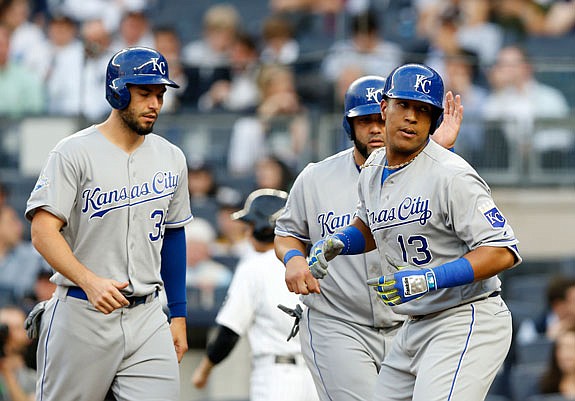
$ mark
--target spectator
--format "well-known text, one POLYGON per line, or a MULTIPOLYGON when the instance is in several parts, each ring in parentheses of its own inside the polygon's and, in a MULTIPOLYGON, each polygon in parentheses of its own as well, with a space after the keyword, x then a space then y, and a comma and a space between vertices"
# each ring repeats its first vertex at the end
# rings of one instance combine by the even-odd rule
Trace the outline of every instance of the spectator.
POLYGON ((159 51, 167 60, 170 67, 170 76, 173 81, 177 83, 180 87, 165 93, 164 98, 163 111, 169 113, 178 111, 183 103, 187 103, 187 97, 190 91, 188 77, 185 72, 181 58, 181 41, 178 33, 175 29, 168 26, 160 26, 153 30, 153 43, 152 47, 159 51))
POLYGON ((300 55, 300 49, 299 44, 295 38, 293 28, 289 20, 279 15, 270 15, 263 23, 263 30, 262 34, 263 44, 263 48, 260 55, 261 61, 268 64, 294 64, 298 59, 300 55))
POLYGON ((61 0, 57 1, 48 1, 50 13, 55 14, 64 14, 81 23, 92 20, 100 20, 104 22, 106 30, 110 32, 114 32, 119 28, 122 17, 126 12, 135 11, 141 11, 145 10, 149 1, 147 0, 61 0))
POLYGON ((293 182, 294 176, 289 166, 279 158, 273 155, 262 158, 263 159, 257 160, 255 169, 256 185, 257 189, 268 188, 285 191, 289 191, 293 182))
POLYGON ((575 0, 553 0, 544 2, 533 0, 503 0, 493 3, 496 7, 498 17, 507 20, 512 20, 519 25, 523 34, 538 36, 549 36, 553 37, 570 34, 575 27, 575 0))
POLYGON ((208 220, 214 227, 218 224, 216 223, 218 208, 216 197, 218 189, 215 177, 215 173, 211 167, 205 163, 190 163, 188 170, 188 184, 190 196, 191 208, 195 218, 202 218, 208 220))
POLYGON ((570 110, 567 100, 560 90, 542 83, 535 78, 533 68, 527 55, 522 48, 513 45, 502 48, 498 54, 496 63, 490 70, 488 74, 490 90, 484 106, 485 118, 503 123, 503 128, 508 141, 514 146, 521 148, 532 143, 534 149, 539 152, 565 151, 573 147, 575 140, 572 132, 565 129, 550 128, 540 129, 534 132, 536 118, 563 118, 569 116, 570 110))
POLYGON ((551 358, 548 367, 541 380, 540 387, 542 394, 561 394, 567 400, 575 400, 575 327, 571 327, 559 332, 554 342, 551 358))
POLYGON ((0 92, 5 101, 0 102, 0 115, 12 117, 17 117, 28 114, 41 113, 44 109, 44 88, 40 77, 17 61, 11 61, 10 56, 10 49, 11 43, 10 32, 6 26, 0 24, 0 92))
POLYGON ((5 306, 0 309, 0 326, 7 330, 7 334, 3 351, 0 357, 0 387, 2 391, 0 394, 0 400, 5 401, 33 401, 35 392, 36 376, 35 370, 26 366, 25 356, 31 343, 27 336, 24 326, 25 314, 19 307, 13 306, 5 306))
POLYGON ((20 305, 27 314, 39 302, 47 300, 51 298, 55 291, 57 286, 53 282, 49 281, 54 271, 47 263, 43 263, 42 267, 37 274, 33 290, 32 292, 28 293, 20 303, 20 305))
POLYGON ((78 31, 77 24, 67 16, 59 15, 51 18, 48 24, 48 49, 50 62, 44 77, 47 89, 47 112, 54 115, 76 116, 81 114, 81 98, 83 79, 84 48, 82 43, 78 38, 78 31))
POLYGON ((255 38, 244 32, 237 34, 232 46, 230 53, 230 79, 216 80, 207 92, 202 95, 199 100, 199 108, 204 111, 221 110, 240 112, 249 110, 255 107, 258 102, 258 97, 257 78, 259 71, 259 55, 255 38))
POLYGON ((429 38, 429 47, 425 56, 425 64, 433 68, 439 73, 444 76, 446 75, 446 69, 445 64, 447 58, 460 52, 461 50, 457 36, 458 28, 458 22, 455 8, 448 8, 445 12, 439 15, 433 33, 429 38))
POLYGON ((30 21, 30 0, 5 0, 0 3, 0 23, 6 26, 10 33, 10 59, 15 62, 20 63, 40 75, 45 68, 46 52, 46 38, 41 27, 30 21))
POLYGON ((485 128, 483 122, 483 109, 488 93, 486 89, 476 84, 479 72, 478 61, 476 54, 470 51, 462 50, 457 50, 445 59, 445 90, 458 94, 465 100, 465 117, 462 122, 456 144, 456 152, 468 161, 472 165, 479 163, 484 153, 485 141, 484 134, 485 128))
POLYGON ((253 174, 256 161, 269 154, 274 154, 290 165, 305 158, 310 132, 310 124, 306 109, 300 99, 295 87, 295 78, 293 73, 288 67, 277 65, 267 65, 262 68, 258 77, 258 84, 260 95, 260 102, 254 115, 240 118, 236 122, 233 127, 228 156, 228 170, 231 175, 240 177, 253 174))
POLYGON ((503 31, 501 27, 490 21, 491 13, 491 0, 459 0, 459 4, 460 22, 457 33, 458 40, 460 47, 470 50, 476 53, 479 59, 480 64, 484 66, 492 65, 496 58, 499 50, 503 44, 503 31))
POLYGON ((110 33, 102 20, 90 20, 83 22, 81 29, 81 34, 84 44, 85 53, 83 73, 83 90, 81 100, 81 109, 84 117, 90 121, 95 122, 105 117, 111 110, 110 106, 102 94, 102 88, 105 87, 106 78, 105 73, 108 61, 110 60, 114 53, 111 49, 111 37, 110 33))
POLYGON ((226 3, 222 3, 211 6, 205 13, 203 19, 203 36, 199 39, 186 44, 183 49, 183 60, 186 65, 200 67, 207 67, 211 68, 225 66, 229 65, 229 56, 238 31, 239 31, 241 23, 241 18, 236 8, 232 4, 226 3))
POLYGON ((225 287, 230 283, 232 276, 232 272, 224 265, 213 260, 213 246, 216 239, 216 231, 208 221, 200 218, 194 218, 194 220, 186 226, 185 230, 186 234, 186 252, 187 262, 186 285, 189 287, 196 287, 208 291, 212 290, 216 287, 225 287))
POLYGON ((0 208, 0 285, 11 287, 16 301, 21 300, 24 296, 33 291, 36 278, 39 271, 43 265, 42 259, 40 255, 34 248, 30 242, 23 240, 23 234, 24 226, 22 221, 18 216, 15 210, 7 204, 3 204, 0 208))
POLYGON ((523 321, 518 330, 517 337, 517 341, 524 344, 529 343, 542 336, 546 337, 553 341, 561 331, 575 327, 575 278, 570 278, 560 275, 554 277, 549 283, 547 289, 547 307, 544 313, 534 319, 528 319, 523 321))
POLYGON ((401 64, 403 60, 403 55, 400 47, 396 44, 382 39, 377 14, 370 11, 356 15, 351 18, 351 38, 338 41, 330 48, 321 66, 324 78, 333 83, 344 69, 351 65, 358 65, 363 68, 366 74, 381 75, 386 76, 394 68, 401 64))
MULTIPOLYGON (((140 46, 154 48, 154 39, 153 34, 150 28, 150 23, 146 14, 142 11, 131 11, 123 14, 117 34, 111 45, 112 50, 117 51, 127 47, 140 46)), ((170 71, 172 66, 170 63, 170 71)))
POLYGON ((241 259, 254 252, 252 245, 249 242, 245 225, 232 219, 231 215, 241 209, 243 197, 242 193, 235 189, 224 186, 218 192, 217 199, 218 203, 217 222, 217 237, 214 246, 214 256, 232 256, 241 259))

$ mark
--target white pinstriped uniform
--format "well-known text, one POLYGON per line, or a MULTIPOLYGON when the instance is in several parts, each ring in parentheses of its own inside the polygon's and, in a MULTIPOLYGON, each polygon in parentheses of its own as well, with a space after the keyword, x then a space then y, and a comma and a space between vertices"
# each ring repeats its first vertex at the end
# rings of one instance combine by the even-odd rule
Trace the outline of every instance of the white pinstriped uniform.
POLYGON ((278 303, 293 309, 298 302, 298 296, 288 291, 285 285, 284 276, 285 268, 275 255, 274 249, 261 253, 255 253, 240 262, 236 269, 224 303, 216 318, 216 322, 231 329, 240 336, 247 334, 252 356, 252 368, 250 388, 250 401, 317 401, 318 398, 311 375, 302 357, 299 336, 286 341, 295 319, 277 308, 278 303), (276 364, 276 357, 283 362, 276 364))

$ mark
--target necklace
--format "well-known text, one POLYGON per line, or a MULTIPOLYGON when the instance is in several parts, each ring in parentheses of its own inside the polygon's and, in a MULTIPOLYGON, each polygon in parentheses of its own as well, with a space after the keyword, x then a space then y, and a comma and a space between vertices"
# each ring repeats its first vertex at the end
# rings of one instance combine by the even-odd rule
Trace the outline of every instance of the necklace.
POLYGON ((399 169, 413 162, 419 155, 425 147, 422 147, 414 156, 413 158, 407 161, 396 165, 388 166, 387 165, 383 166, 383 167, 387 169, 394 170, 399 169))

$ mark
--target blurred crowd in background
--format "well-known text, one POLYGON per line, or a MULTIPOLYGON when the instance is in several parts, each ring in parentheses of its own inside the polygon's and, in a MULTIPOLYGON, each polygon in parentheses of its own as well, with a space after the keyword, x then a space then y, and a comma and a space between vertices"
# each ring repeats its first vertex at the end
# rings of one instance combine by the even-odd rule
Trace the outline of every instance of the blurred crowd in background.
MULTIPOLYGON (((189 160, 189 187, 195 220, 186 228, 188 243, 188 286, 190 290, 191 330, 209 323, 240 258, 252 252, 246 238, 244 225, 231 219, 229 214, 240 209, 247 194, 258 188, 274 188, 288 191, 297 173, 318 155, 317 121, 324 115, 336 115, 329 150, 341 150, 351 145, 341 127, 343 93, 354 79, 367 74, 386 76, 394 67, 407 62, 428 63, 444 77, 446 89, 462 96, 466 116, 455 149, 473 165, 481 166, 500 149, 500 142, 494 142, 491 121, 499 122, 497 134, 511 146, 529 144, 552 166, 575 168, 575 0, 239 0, 233 1, 173 0, 0 0, 0 157, 0 305, 8 309, 7 316, 17 315, 11 305, 24 312, 52 294, 51 270, 32 247, 21 211, 24 207, 12 184, 26 179, 18 175, 18 145, 12 130, 14 123, 35 115, 77 119, 79 124, 100 122, 111 110, 104 97, 106 64, 114 53, 127 45, 157 48, 169 61, 170 76, 181 88, 167 92, 157 131, 182 146, 189 160), (218 136, 208 137, 207 142, 225 137, 225 145, 216 152, 194 134, 196 117, 218 124, 225 119, 231 117, 218 136), (538 124, 546 118, 572 122, 559 127, 538 124), (169 124, 182 116, 189 126, 182 130, 169 124)), ((575 304, 570 264, 563 279, 570 302, 558 312, 554 307, 556 298, 549 298, 544 316, 526 312, 526 323, 521 328, 520 345, 548 338, 553 345, 557 335, 548 334, 544 327, 562 316, 571 328, 548 356, 553 358, 542 388, 569 389, 570 399, 575 399, 575 304)), ((0 356, 0 401, 32 391, 23 376, 32 363, 24 356, 11 362, 0 356)), ((26 355, 27 344, 12 347, 14 355, 26 355)), ((547 277, 537 289, 544 292, 551 277, 547 277)), ((502 396, 513 396, 502 387, 502 396)), ((0 308, 0 325, 5 314, 0 308)))

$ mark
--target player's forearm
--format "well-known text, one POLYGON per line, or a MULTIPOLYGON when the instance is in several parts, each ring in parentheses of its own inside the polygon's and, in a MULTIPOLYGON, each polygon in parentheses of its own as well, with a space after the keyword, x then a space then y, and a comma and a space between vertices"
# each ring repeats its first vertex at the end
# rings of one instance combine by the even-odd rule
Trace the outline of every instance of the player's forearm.
POLYGON ((52 268, 73 282, 82 287, 86 283, 90 281, 95 275, 75 257, 69 245, 59 230, 58 223, 53 220, 52 217, 46 215, 47 212, 38 212, 32 221, 31 228, 31 234, 32 242, 37 251, 42 255, 52 268))
POLYGON ((292 256, 293 257, 302 256, 305 262, 306 247, 305 243, 293 237, 276 236, 274 241, 275 253, 277 258, 285 265, 286 259, 286 254, 291 251, 297 251, 296 253, 292 252, 288 257, 292 256))

